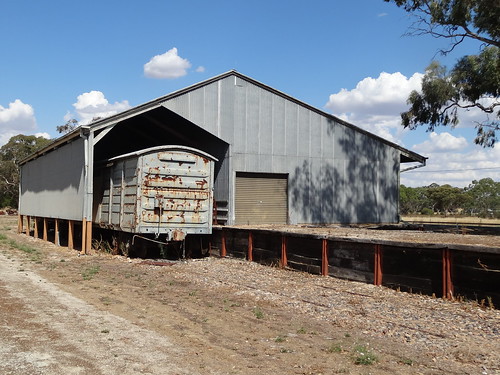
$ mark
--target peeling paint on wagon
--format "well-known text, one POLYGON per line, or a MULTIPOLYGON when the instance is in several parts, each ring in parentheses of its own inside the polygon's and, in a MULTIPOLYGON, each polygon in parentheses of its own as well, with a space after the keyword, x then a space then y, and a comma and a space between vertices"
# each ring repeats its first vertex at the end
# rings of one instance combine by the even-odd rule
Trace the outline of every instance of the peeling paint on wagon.
POLYGON ((103 188, 96 198, 99 199, 98 211, 96 221, 101 227, 137 234, 147 234, 164 235, 167 241, 183 239, 188 233, 209 234, 212 229, 214 164, 216 159, 198 150, 181 146, 163 146, 144 150, 106 160, 100 172, 103 188))

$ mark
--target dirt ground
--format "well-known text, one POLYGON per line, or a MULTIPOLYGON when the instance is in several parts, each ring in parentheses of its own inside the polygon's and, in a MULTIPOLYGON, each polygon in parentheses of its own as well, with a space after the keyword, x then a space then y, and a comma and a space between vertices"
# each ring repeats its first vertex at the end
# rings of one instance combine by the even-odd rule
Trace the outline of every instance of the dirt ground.
POLYGON ((381 287, 268 267, 240 260, 211 258, 169 263, 158 267, 139 260, 99 253, 83 256, 74 251, 16 233, 16 218, 0 217, 0 374, 335 374, 500 374, 500 311, 469 303, 445 301, 435 298, 398 292, 381 287))

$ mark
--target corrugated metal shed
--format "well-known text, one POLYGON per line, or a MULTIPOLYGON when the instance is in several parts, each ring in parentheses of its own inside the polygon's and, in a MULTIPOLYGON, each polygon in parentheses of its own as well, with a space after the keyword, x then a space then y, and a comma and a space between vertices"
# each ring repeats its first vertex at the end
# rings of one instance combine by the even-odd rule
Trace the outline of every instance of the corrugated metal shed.
POLYGON ((231 71, 81 128, 59 139, 22 162, 22 173, 26 176, 39 165, 65 171, 55 187, 48 178, 35 182, 36 178, 24 177, 21 188, 21 213, 29 215, 52 215, 64 218, 92 218, 93 162, 144 148, 169 144, 177 144, 196 148, 213 155, 217 158, 214 194, 221 212, 226 209, 226 223, 231 224, 235 221, 236 173, 282 174, 287 176, 288 219, 290 223, 373 223, 398 221, 398 201, 400 164, 408 162, 425 163, 426 158, 370 133, 237 72, 231 71), (72 201, 77 208, 37 207, 37 199, 49 202, 62 192, 65 201, 72 201), (73 147, 78 149, 79 157, 74 163, 67 160, 73 147))

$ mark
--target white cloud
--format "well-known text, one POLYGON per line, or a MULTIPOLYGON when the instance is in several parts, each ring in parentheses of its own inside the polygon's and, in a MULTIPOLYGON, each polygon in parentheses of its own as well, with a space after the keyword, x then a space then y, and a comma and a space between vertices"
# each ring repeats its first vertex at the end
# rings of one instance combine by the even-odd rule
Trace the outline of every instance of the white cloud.
POLYGON ((376 78, 368 77, 359 82, 353 90, 342 89, 339 93, 330 95, 329 99, 325 106, 335 115, 353 124, 380 136, 392 142, 401 143, 401 138, 404 131, 401 125, 400 113, 407 109, 406 99, 411 91, 420 89, 423 74, 415 73, 409 78, 398 72, 390 74, 383 72, 376 78))
POLYGON ((36 120, 33 107, 28 104, 24 103, 19 99, 17 99, 13 102, 9 103, 8 107, 4 107, 0 105, 0 145, 7 143, 12 136, 20 134, 28 135, 33 133, 37 128, 36 120))
MULTIPOLYGON (((131 107, 126 99, 121 102, 109 103, 109 102, 101 91, 91 91, 82 94, 77 97, 77 102, 73 104, 75 108, 80 125, 84 125, 90 123, 95 117, 105 118, 126 110, 131 107)), ((73 117, 70 112, 63 117, 67 121, 73 117)))
POLYGON ((406 185, 415 187, 420 186, 427 186, 432 183, 436 183, 440 185, 447 184, 458 187, 464 187, 470 184, 474 180, 479 180, 487 177, 492 178, 496 181, 500 181, 500 148, 493 148, 483 149, 478 146, 466 147, 468 142, 462 137, 455 137, 448 133, 430 133, 429 139, 420 144, 413 146, 412 149, 418 152, 423 152, 429 158, 426 167, 402 173, 401 176, 401 183, 406 185))
POLYGON ((149 62, 144 65, 144 73, 148 78, 169 79, 173 79, 181 77, 187 74, 187 69, 191 68, 191 63, 187 59, 181 58, 178 54, 177 48, 174 47, 163 54, 154 56, 149 62))
POLYGON ((459 151, 463 149, 468 146, 467 140, 463 137, 456 137, 449 133, 445 132, 439 134, 435 132, 431 132, 429 135, 429 139, 420 144, 412 146, 412 150, 413 150, 419 153, 429 154, 430 153, 441 153, 453 151, 459 151))
POLYGON ((196 68, 196 72, 201 73, 205 72, 205 67, 203 66, 198 66, 200 67, 196 68))

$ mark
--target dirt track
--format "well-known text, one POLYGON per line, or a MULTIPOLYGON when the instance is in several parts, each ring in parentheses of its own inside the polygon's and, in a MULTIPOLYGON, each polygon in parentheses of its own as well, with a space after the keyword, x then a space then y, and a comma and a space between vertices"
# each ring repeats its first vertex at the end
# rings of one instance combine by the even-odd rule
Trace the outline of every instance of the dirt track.
POLYGON ((500 374, 500 310, 479 309, 473 305, 396 292, 388 289, 261 266, 254 263, 228 259, 213 259, 185 262, 159 267, 142 264, 138 261, 101 254, 85 256, 14 232, 15 219, 0 218, 0 307, 0 373, 5 374, 293 374, 500 374), (369 365, 358 364, 360 347, 376 356, 376 362, 369 365))

